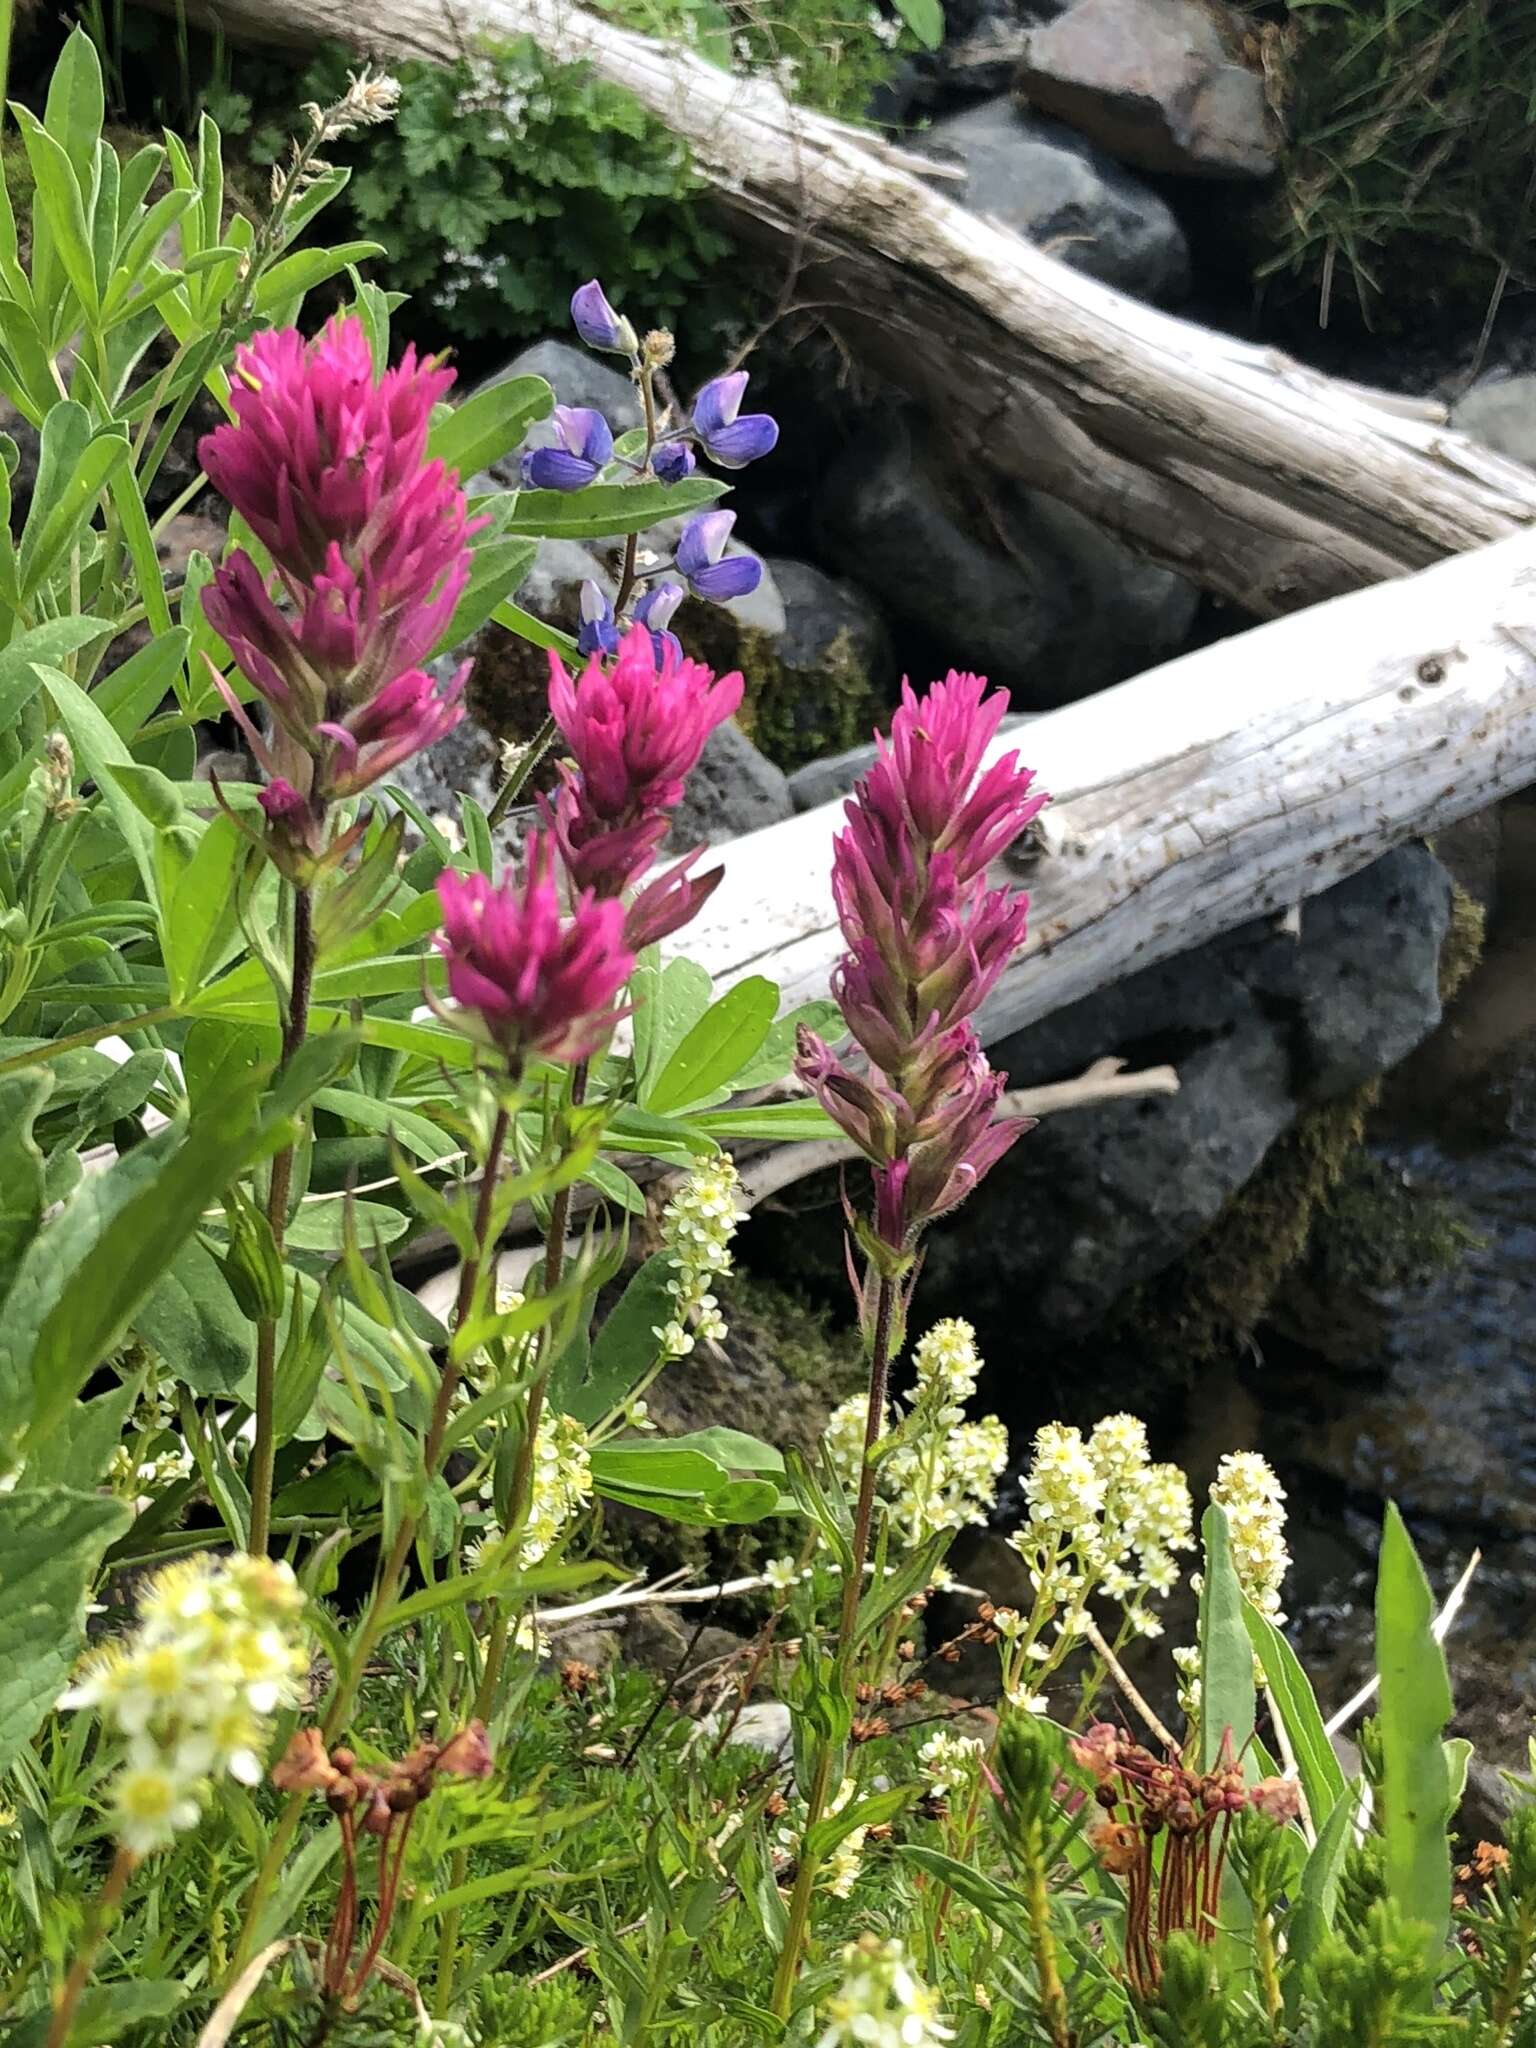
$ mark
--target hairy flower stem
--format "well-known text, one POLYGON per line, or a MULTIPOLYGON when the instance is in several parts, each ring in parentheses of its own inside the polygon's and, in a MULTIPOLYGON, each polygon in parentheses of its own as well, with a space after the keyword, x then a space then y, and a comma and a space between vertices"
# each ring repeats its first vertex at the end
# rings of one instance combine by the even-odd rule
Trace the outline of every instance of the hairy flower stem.
POLYGON ((119 1909, 137 1860, 129 1850, 120 1845, 102 1888, 88 1913, 81 1941, 69 1971, 56 1996, 45 2048, 63 2048, 69 2037, 79 2002, 89 1981, 99 1950, 119 1909))
MULTIPOLYGON (((254 1437, 249 1475, 251 1502, 249 1552, 259 1556, 269 1552, 276 1440, 274 1421, 276 1381, 277 1317, 261 1317, 257 1329, 254 1437)), ((294 889, 291 985, 277 1073, 282 1074, 306 1036, 315 961, 312 892, 301 884, 294 889)), ((295 1149, 289 1146, 273 1158, 266 1212, 279 1261, 282 1255, 295 1149)))
POLYGON ((1051 1919, 1051 1904, 1042 1827, 1037 1820, 1030 1828, 1025 1849, 1026 1873, 1025 1900, 1042 2013, 1052 2048, 1072 2048, 1073 2037, 1069 2009, 1059 1970, 1057 1946, 1051 1919))
MULTIPOLYGON (((403 1517, 358 1630, 344 1673, 339 1675, 323 1723, 323 1737, 327 1747, 335 1741, 350 1714, 368 1659, 383 1633, 417 1533, 419 1516, 403 1517)), ((231 1974, 236 1977, 253 1954, 259 1918, 297 1831, 306 1795, 297 1791, 290 1796, 254 1882, 231 1974)), ((481 1270, 491 1250, 490 1239, 496 1187, 510 1123, 510 1112, 501 1108, 496 1119, 482 1175, 475 1216, 476 1255, 461 1270, 457 1314, 461 1319, 473 1299, 481 1270)), ((427 1478, 435 1477, 460 1375, 457 1367, 445 1360, 423 1451, 427 1478)))
MULTIPOLYGON (((891 1332, 895 1301, 895 1282, 885 1275, 880 1276, 869 1366, 869 1385, 863 1460, 855 1514, 851 1562, 843 1586, 837 1655, 838 1687, 851 1701, 857 1644, 857 1616, 873 1518, 876 1472, 871 1455, 884 1431, 891 1332)), ((790 2017, 820 1860, 807 1853, 809 1838, 824 1817, 831 1784, 833 1758, 830 1744, 821 1744, 809 1793, 799 1861, 788 1911, 788 1922, 777 1966, 770 2006, 780 2021, 790 2017)))

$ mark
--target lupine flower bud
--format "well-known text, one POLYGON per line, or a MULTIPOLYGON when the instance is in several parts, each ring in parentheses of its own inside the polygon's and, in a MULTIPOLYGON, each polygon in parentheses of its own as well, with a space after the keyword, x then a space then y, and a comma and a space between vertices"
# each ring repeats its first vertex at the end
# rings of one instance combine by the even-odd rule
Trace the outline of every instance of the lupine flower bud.
POLYGON ((650 630, 657 663, 665 663, 669 649, 675 660, 683 660, 682 644, 667 630, 673 616, 686 594, 684 587, 670 580, 651 587, 635 606, 635 620, 650 630))
POLYGON ((652 453, 651 468, 656 477, 664 483, 672 484, 685 480, 696 469, 696 460, 689 444, 681 440, 668 440, 659 444, 652 453))
POLYGON ((572 320, 581 338, 588 346, 597 350, 634 356, 638 351, 638 340, 632 324, 612 307, 598 281, 594 278, 577 289, 570 302, 572 320))
POLYGON ((521 467, 523 482, 532 487, 568 491, 579 490, 594 482, 614 456, 613 432, 601 413, 591 408, 556 405, 552 415, 558 445, 531 450, 523 457, 521 467))
POLYGON ((511 1062, 532 1054, 563 1061, 585 1060, 605 1042, 617 1018, 611 1004, 633 969, 633 956, 623 942, 623 907, 584 892, 564 917, 550 869, 549 846, 541 835, 533 835, 528 846, 524 878, 495 884, 487 876, 446 870, 437 881, 444 922, 434 942, 446 959, 449 992, 462 1011, 474 1013, 484 1034, 511 1062))
POLYGON ((578 651, 585 656, 617 653, 621 638, 612 605, 596 581, 587 578, 580 587, 580 609, 577 642, 578 651))
POLYGON ((777 443, 779 431, 776 421, 768 414, 739 415, 739 407, 750 377, 746 371, 736 371, 713 379, 703 387, 694 403, 692 424, 709 457, 721 467, 740 468, 769 453, 777 443))
POLYGON ((685 525, 676 551, 676 565, 695 595, 709 602, 724 603, 751 593, 762 579, 762 563, 749 553, 726 557, 725 551, 737 515, 721 510, 696 515, 685 525))

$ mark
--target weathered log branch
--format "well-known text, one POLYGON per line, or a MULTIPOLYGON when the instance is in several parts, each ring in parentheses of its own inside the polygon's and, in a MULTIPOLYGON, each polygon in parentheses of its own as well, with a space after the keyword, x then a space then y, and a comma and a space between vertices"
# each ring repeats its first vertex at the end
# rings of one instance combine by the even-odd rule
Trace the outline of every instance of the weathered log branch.
POLYGON ((1272 616, 1503 537, 1536 518, 1536 474, 1397 404, 1306 370, 1275 350, 1247 345, 1136 302, 1050 257, 993 220, 964 211, 921 160, 787 101, 767 79, 745 81, 559 0, 340 0, 198 0, 236 38, 306 42, 328 36, 389 58, 451 59, 476 38, 530 36, 558 59, 585 60, 687 138, 725 205, 806 272, 804 297, 830 301, 825 316, 942 420, 962 459, 1053 493, 1155 557, 1258 616, 1272 616))
MULTIPOLYGON (((1041 716, 1000 742, 997 752, 1020 746, 1055 799, 1039 819, 1033 857, 1020 875, 1034 895, 1030 937, 981 1014, 982 1037, 992 1041, 1140 968, 1331 887, 1408 837, 1437 831, 1536 779, 1536 534, 1523 534, 1408 577, 1357 592, 1179 658, 1090 699, 1041 716)), ((688 951, 723 984, 750 971, 771 974, 794 1002, 823 994, 840 945, 828 881, 839 806, 830 805, 736 841, 725 850, 725 879, 688 935, 688 951)))

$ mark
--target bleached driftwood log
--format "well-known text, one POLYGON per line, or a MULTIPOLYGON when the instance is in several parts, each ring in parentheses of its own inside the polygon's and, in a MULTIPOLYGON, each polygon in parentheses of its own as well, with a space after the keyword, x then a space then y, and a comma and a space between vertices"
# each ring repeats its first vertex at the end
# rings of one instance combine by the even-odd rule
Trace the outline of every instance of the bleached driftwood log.
MULTIPOLYGON (((1536 534, 1524 534, 1407 577, 1346 596, 1194 652, 1075 705, 1042 716, 1000 742, 997 752, 1019 747, 1055 799, 1037 822, 1036 855, 1019 874, 1033 894, 1030 937, 982 1012, 982 1036, 991 1041, 1151 963, 1329 888, 1405 839, 1442 828, 1536 779, 1536 534)), ((840 807, 832 804, 736 841, 724 850, 726 877, 688 934, 688 951, 723 984, 752 971, 771 975, 795 1002, 823 994, 839 948, 828 878, 840 807)))
POLYGON ((790 106, 770 81, 736 79, 694 55, 624 30, 561 0, 267 0, 195 0, 235 38, 308 42, 327 36, 391 59, 450 60, 478 37, 531 37, 558 59, 586 61, 687 138, 726 206, 803 268, 800 293, 941 420, 961 460, 1044 489, 1256 616, 1273 616, 1498 538, 1536 518, 1536 475, 1392 401, 1307 371, 1275 350, 1246 345, 1136 302, 1054 259, 994 221, 964 211, 927 163, 818 114, 790 106))

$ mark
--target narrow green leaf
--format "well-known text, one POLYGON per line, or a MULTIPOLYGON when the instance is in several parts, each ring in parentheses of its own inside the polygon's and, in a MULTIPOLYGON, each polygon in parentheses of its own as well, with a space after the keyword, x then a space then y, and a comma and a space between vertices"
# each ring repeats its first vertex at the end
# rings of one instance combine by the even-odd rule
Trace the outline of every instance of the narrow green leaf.
POLYGON ((83 189, 87 189, 104 118, 104 90, 99 58, 89 35, 78 24, 72 31, 54 67, 46 102, 44 127, 69 158, 83 189))
POLYGON ((592 485, 582 491, 524 490, 517 493, 514 507, 501 529, 503 537, 584 539, 622 536, 697 510, 723 496, 727 486, 712 478, 695 477, 674 485, 650 483, 592 485))
POLYGON ((74 616, 47 621, 20 634, 0 652, 0 732, 14 725, 43 682, 35 664, 56 664, 95 639, 112 631, 110 622, 98 618, 74 616))
POLYGON ((529 539, 495 539, 472 549, 470 577, 449 621, 432 653, 443 654, 461 646, 523 582, 537 554, 537 545, 529 539))
POLYGON ((105 1496, 62 1488, 20 1488, 0 1495, 0 1555, 6 1567, 0 1577, 0 1772, 5 1772, 27 1744, 63 1690, 84 1640, 84 1604, 88 1588, 105 1551, 132 1519, 127 1505, 105 1496))
POLYGON ((1439 1958, 1449 1935, 1452 1869, 1449 1835, 1451 1775, 1442 1736, 1454 1708, 1444 1651, 1431 1632, 1434 1604, 1429 1584, 1395 1504, 1389 1502, 1384 1523, 1376 1595, 1376 1658, 1380 1684, 1379 1722, 1382 1748, 1381 1820, 1388 1894, 1405 1917, 1422 1927, 1427 1957, 1439 1958))
POLYGON ((1227 1519, 1223 1510, 1214 1504, 1206 1509, 1202 1522, 1205 1562, 1199 1621, 1202 1767, 1209 1771, 1217 1765, 1227 1740, 1234 1756, 1243 1756, 1253 1733, 1256 1701, 1252 1650, 1243 1614, 1245 1599, 1233 1564, 1227 1519))
POLYGON ((773 1023, 780 996, 776 985, 762 976, 749 976, 734 986, 691 1027, 641 1101, 651 1113, 669 1114, 703 1101, 732 1082, 737 1074, 759 1051, 773 1023))
POLYGON ((553 650, 569 660, 579 658, 575 638, 561 629, 541 620, 510 601, 504 600, 496 606, 491 615, 493 621, 530 644, 548 650, 553 650))
POLYGON ((227 1396, 235 1392, 254 1363, 254 1327, 243 1314, 213 1253, 196 1238, 184 1244, 132 1315, 132 1329, 165 1360, 173 1378, 202 1397, 227 1396))
POLYGON ((1315 1826, 1334 1809, 1345 1786, 1344 1774, 1327 1733, 1312 1687, 1293 1649, 1277 1628, 1251 1602, 1243 1601, 1243 1617, 1254 1650, 1263 1669, 1272 1709, 1283 1723, 1296 1759, 1299 1779, 1315 1826))
POLYGON ((360 241, 329 249, 319 248, 301 250, 278 261, 263 274, 254 296, 254 308, 259 317, 269 319, 286 309, 297 308, 308 291, 346 269, 349 263, 386 254, 382 244, 360 241))
POLYGON ((94 320, 99 310, 92 241, 85 205, 88 176, 80 176, 65 149, 26 108, 14 108, 35 182, 37 200, 45 217, 63 271, 82 306, 94 320))
POLYGON ((926 50, 937 50, 943 41, 945 28, 944 10, 940 0, 894 0, 897 12, 926 50))
POLYGON ((1352 1836, 1354 1817, 1359 1803, 1360 1781, 1352 1781, 1342 1789, 1332 1809, 1320 1823, 1316 1844, 1308 1856, 1286 1928, 1289 1967, 1285 1977, 1288 2014, 1298 2007, 1304 1983, 1303 1972, 1333 1925, 1340 1877, 1352 1836))

